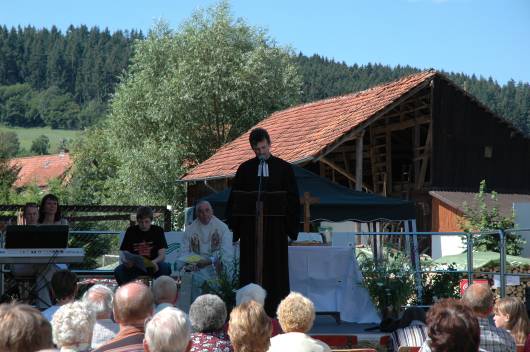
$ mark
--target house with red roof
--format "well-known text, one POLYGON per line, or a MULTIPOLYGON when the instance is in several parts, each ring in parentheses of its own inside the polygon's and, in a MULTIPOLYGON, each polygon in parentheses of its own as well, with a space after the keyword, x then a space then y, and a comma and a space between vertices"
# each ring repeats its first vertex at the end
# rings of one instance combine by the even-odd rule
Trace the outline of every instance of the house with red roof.
POLYGON ((72 163, 69 153, 59 153, 61 154, 32 156, 26 157, 14 158, 10 160, 10 165, 15 166, 19 168, 18 178, 14 184, 15 188, 22 188, 34 183, 40 188, 43 189, 47 188, 49 180, 57 178, 60 179, 64 179, 72 163))
MULTIPOLYGON (((428 193, 432 190, 477 192, 481 180, 486 179, 488 187, 499 192, 530 194, 530 140, 506 120, 492 112, 475 98, 438 71, 429 70, 359 92, 296 106, 273 113, 255 126, 267 129, 271 137, 273 154, 343 185, 368 192, 414 200, 418 210, 418 229, 427 230, 432 229, 433 196, 428 193)), ((248 141, 249 131, 223 146, 212 156, 194 168, 181 179, 187 183, 188 204, 209 193, 227 188, 240 163, 254 156, 248 141)))

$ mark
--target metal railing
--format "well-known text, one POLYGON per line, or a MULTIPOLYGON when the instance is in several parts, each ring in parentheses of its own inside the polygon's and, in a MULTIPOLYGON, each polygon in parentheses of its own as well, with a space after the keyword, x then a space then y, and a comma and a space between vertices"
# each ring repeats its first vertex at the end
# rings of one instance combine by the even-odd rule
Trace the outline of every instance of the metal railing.
MULTIPOLYGON (((499 294, 502 298, 506 296, 506 241, 507 233, 513 233, 525 231, 530 231, 530 229, 504 229, 471 233, 465 232, 355 232, 354 234, 360 236, 403 236, 412 238, 412 243, 410 252, 415 279, 416 287, 416 293, 419 301, 423 303, 423 295, 422 274, 435 273, 441 274, 448 273, 454 273, 467 274, 468 283, 472 284, 474 275, 499 275, 499 294), (422 270, 417 238, 419 236, 457 236, 466 238, 466 251, 467 257, 466 266, 466 270, 422 270), (483 235, 499 235, 499 272, 492 272, 474 271, 473 266, 473 253, 474 246, 473 241, 473 237, 483 235)), ((513 276, 530 276, 530 273, 509 273, 513 276)))

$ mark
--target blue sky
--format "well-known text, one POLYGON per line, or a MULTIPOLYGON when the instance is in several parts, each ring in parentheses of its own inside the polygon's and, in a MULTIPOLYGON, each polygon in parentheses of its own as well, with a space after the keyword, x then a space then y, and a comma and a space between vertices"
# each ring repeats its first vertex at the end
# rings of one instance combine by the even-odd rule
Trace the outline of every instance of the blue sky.
MULTIPOLYGON (((517 81, 530 82, 530 0, 374 0, 370 1, 340 0, 281 0, 254 1, 250 0, 231 0, 234 16, 244 18, 249 24, 267 29, 270 35, 281 45, 287 45, 307 55, 317 53, 349 64, 375 62, 391 65, 409 65, 421 68, 433 68, 492 77, 503 84, 511 78, 517 81)), ((140 29, 147 32, 156 19, 164 18, 174 29, 197 8, 208 6, 216 2, 211 0, 86 0, 82 1, 64 0, 22 0, 12 1, 2 0, 0 4, 0 24, 45 27, 57 26, 64 30, 69 24, 107 27, 111 30, 122 29, 140 29)))

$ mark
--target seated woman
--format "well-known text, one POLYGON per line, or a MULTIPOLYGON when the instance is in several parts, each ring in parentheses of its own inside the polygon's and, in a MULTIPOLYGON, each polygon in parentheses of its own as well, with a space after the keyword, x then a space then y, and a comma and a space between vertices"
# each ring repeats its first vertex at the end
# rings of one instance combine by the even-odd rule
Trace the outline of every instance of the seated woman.
POLYGON ((60 351, 77 352, 91 351, 91 341, 94 327, 96 320, 96 316, 95 312, 91 310, 87 304, 81 301, 78 301, 61 306, 55 313, 51 322, 52 326, 53 341, 60 349, 60 351))
POLYGON ((39 209, 39 213, 38 224, 49 225, 68 225, 68 221, 62 217, 58 197, 52 194, 47 194, 42 198, 39 209))
MULTIPOLYGON (((49 307, 53 304, 51 300, 50 291, 50 285, 51 279, 58 269, 56 265, 50 264, 13 264, 11 267, 11 271, 15 278, 28 277, 36 277, 35 288, 37 296, 36 304, 38 308, 45 309, 49 307)), ((38 225, 39 215, 39 206, 35 203, 26 203, 22 211, 22 218, 20 221, 19 225, 38 225)))
POLYGON ((458 351, 475 352, 479 351, 480 337, 480 330, 478 320, 471 309, 460 301, 455 299, 444 299, 439 301, 431 307, 427 314, 428 334, 428 338, 421 348, 420 352, 453 352, 458 351))
POLYGON ((313 303, 307 298, 300 294, 292 291, 287 297, 280 302, 277 312, 278 319, 282 329, 285 333, 271 338, 271 345, 268 352, 278 352, 282 351, 299 352, 330 352, 331 350, 329 346, 323 342, 310 337, 307 333, 312 327, 315 317, 315 308, 313 303))
POLYGON ((190 306, 189 317, 193 331, 190 342, 191 347, 189 352, 233 352, 232 346, 227 335, 223 332, 223 326, 227 317, 227 312, 225 303, 218 296, 209 294, 199 296, 190 306))
POLYGON ((254 301, 248 301, 239 305, 232 310, 230 317, 228 333, 235 352, 263 352, 267 351, 270 345, 270 337, 272 328, 270 319, 266 313, 262 305, 254 301))
MULTIPOLYGON (((265 305, 265 301, 267 294, 266 290, 259 285, 252 283, 241 288, 236 291, 236 307, 244 303, 249 301, 253 301, 263 306, 265 305)), ((272 326, 272 331, 271 338, 279 334, 283 333, 280 325, 278 320, 274 318, 270 318, 272 326)), ((228 322, 225 326, 225 331, 228 331, 228 322)))
POLYGON ((524 345, 528 334, 530 334, 530 327, 529 320, 525 305, 520 299, 512 297, 506 297, 498 300, 494 307, 494 318, 495 324, 498 328, 502 328, 508 330, 514 338, 517 345, 524 345))

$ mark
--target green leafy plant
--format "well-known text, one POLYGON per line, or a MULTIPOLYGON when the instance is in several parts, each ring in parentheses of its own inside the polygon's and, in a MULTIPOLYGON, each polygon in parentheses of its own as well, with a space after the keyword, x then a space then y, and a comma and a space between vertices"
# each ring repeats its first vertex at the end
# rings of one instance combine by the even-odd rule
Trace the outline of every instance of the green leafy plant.
MULTIPOLYGON (((479 192, 475 197, 476 204, 473 208, 466 203, 463 204, 464 208, 464 214, 460 222, 461 229, 465 232, 483 232, 493 230, 506 229, 510 229, 514 227, 514 214, 507 216, 503 216, 499 211, 499 206, 496 192, 492 191, 490 197, 493 204, 490 208, 486 202, 488 196, 486 190, 486 181, 482 180, 479 188, 479 192)), ((497 233, 492 234, 481 234, 473 237, 473 243, 475 251, 489 251, 500 252, 499 247, 499 237, 497 233)), ((525 242, 518 233, 506 233, 506 253, 510 255, 519 255, 525 242)))
POLYGON ((218 295, 226 303, 227 309, 230 312, 235 305, 236 301, 235 297, 236 295, 236 291, 239 287, 239 258, 234 257, 231 266, 223 265, 221 259, 217 260, 216 269, 217 277, 204 282, 201 288, 204 294, 208 293, 218 295))
POLYGON ((401 306, 408 302, 413 297, 415 284, 409 257, 403 253, 389 247, 383 249, 383 258, 377 260, 363 252, 359 253, 358 257, 360 268, 363 274, 363 284, 368 290, 373 302, 381 313, 383 318, 395 317, 399 311, 401 306))
POLYGON ((457 268, 456 264, 454 263, 447 265, 439 266, 431 262, 429 263, 422 263, 422 267, 437 270, 442 270, 447 271, 442 273, 423 273, 423 303, 429 305, 433 304, 440 299, 445 298, 459 298, 459 288, 460 276, 458 272, 456 272, 457 268))

